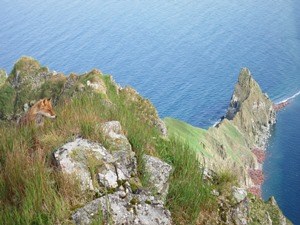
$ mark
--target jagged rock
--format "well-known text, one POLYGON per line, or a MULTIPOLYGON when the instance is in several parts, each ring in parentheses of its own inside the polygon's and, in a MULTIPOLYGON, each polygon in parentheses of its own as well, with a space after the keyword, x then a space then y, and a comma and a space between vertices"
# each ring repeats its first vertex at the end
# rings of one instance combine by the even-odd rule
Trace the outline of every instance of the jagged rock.
POLYGON ((169 185, 168 181, 170 174, 172 170, 172 167, 168 164, 155 157, 147 155, 144 155, 145 164, 145 168, 146 170, 149 175, 149 180, 151 184, 153 184, 154 187, 157 192, 161 197, 161 199, 165 199, 166 196, 168 192, 169 185))
POLYGON ((64 89, 67 90, 71 88, 76 84, 78 80, 78 76, 76 74, 72 73, 67 77, 67 78, 66 82, 64 86, 64 89))
POLYGON ((244 200, 247 196, 247 191, 245 189, 241 188, 240 188, 233 186, 232 189, 232 194, 237 204, 238 203, 239 203, 244 200))
POLYGON ((94 92, 101 93, 105 95, 106 95, 107 91, 106 85, 105 84, 102 78, 102 76, 103 76, 101 71, 96 69, 94 69, 88 73, 83 75, 84 78, 87 79, 85 85, 86 85, 91 88, 94 92))
POLYGON ((270 128, 275 122, 276 113, 272 102, 267 95, 263 94, 258 84, 252 77, 251 73, 247 68, 243 68, 241 71, 233 94, 225 118, 232 121, 246 136, 250 144, 255 145, 260 148, 264 149, 268 138, 270 134, 270 128))
POLYGON ((116 172, 115 173, 114 168, 110 168, 106 170, 101 172, 102 173, 98 173, 98 180, 100 184, 101 184, 108 189, 115 188, 119 187, 118 186, 118 176, 116 172))
POLYGON ((277 212, 279 216, 278 215, 278 219, 281 225, 285 225, 290 223, 283 214, 278 205, 274 197, 272 195, 268 201, 268 203, 274 207, 277 212))
POLYGON ((249 220, 248 217, 249 209, 249 205, 247 200, 245 197, 245 199, 231 209, 231 218, 232 224, 237 225, 247 225, 249 220))
POLYGON ((106 138, 107 142, 114 146, 110 153, 105 147, 98 143, 93 142, 80 138, 76 138, 75 140, 64 145, 54 153, 54 157, 58 165, 62 171, 68 174, 74 174, 80 182, 83 191, 88 190, 100 192, 103 196, 94 200, 75 212, 72 217, 76 224, 89 224, 98 216, 100 211, 103 216, 102 220, 108 225, 110 220, 115 224, 137 224, 158 225, 163 224, 167 225, 171 224, 171 216, 169 211, 164 208, 164 203, 161 199, 167 195, 169 174, 171 170, 171 166, 152 156, 145 156, 146 168, 149 172, 150 176, 150 181, 157 190, 160 195, 156 197, 152 196, 151 192, 143 190, 136 192, 132 182, 137 173, 136 168, 136 158, 126 137, 123 133, 121 125, 118 121, 110 121, 101 125, 101 130, 106 138), (96 174, 94 177, 91 171, 96 174))
POLYGON ((158 128, 161 133, 163 137, 167 137, 168 133, 166 125, 159 117, 158 119, 154 121, 154 125, 158 128))
POLYGON ((98 81, 92 81, 88 80, 86 84, 87 84, 87 86, 92 88, 95 91, 99 93, 107 94, 106 93, 106 87, 104 83, 100 78, 98 81))
POLYGON ((122 149, 111 154, 100 144, 89 141, 81 138, 78 138, 64 145, 54 153, 54 157, 58 165, 62 171, 68 174, 74 174, 80 182, 83 190, 92 190, 97 191, 99 187, 112 188, 119 186, 118 181, 129 180, 132 174, 136 174, 136 161, 133 151, 127 152, 122 149), (91 170, 98 175, 97 177, 93 177, 91 170), (98 183, 95 181, 98 180, 98 183))
POLYGON ((110 121, 101 125, 102 131, 105 137, 106 137, 106 141, 109 143, 111 151, 112 150, 116 150, 114 149, 123 150, 129 152, 131 151, 131 146, 128 140, 124 134, 122 130, 120 122, 116 121, 110 121))
POLYGON ((74 174, 80 182, 82 190, 95 190, 95 189, 89 167, 94 166, 88 164, 95 164, 100 167, 105 161, 113 161, 112 157, 102 145, 95 143, 89 141, 81 138, 74 139, 74 141, 67 143, 53 153, 57 164, 64 173, 70 174, 74 174), (88 162, 91 160, 95 162, 88 162))
POLYGON ((54 75, 48 71, 50 70, 46 67, 41 67, 41 66, 38 61, 30 57, 23 57, 17 61, 9 77, 9 82, 11 83, 12 87, 17 89, 21 88, 25 88, 33 90, 38 88, 47 80, 54 75))
POLYGON ((116 192, 116 193, 107 195, 100 198, 94 200, 78 210, 72 215, 72 219, 78 224, 82 225, 91 224, 93 220, 99 216, 99 210, 103 211, 102 212, 102 221, 107 225, 109 221, 116 225, 129 225, 133 224, 144 225, 171 225, 171 215, 169 211, 164 208, 163 204, 148 193, 142 193, 137 195, 133 194, 129 194, 124 198, 119 197, 120 193, 116 192))
POLYGON ((278 206, 278 205, 274 197, 275 196, 271 196, 268 201, 269 201, 272 206, 278 206))
POLYGON ((131 146, 126 136, 124 135, 120 122, 116 121, 110 121, 101 125, 101 130, 103 133, 109 146, 112 155, 116 160, 120 168, 125 167, 122 171, 123 171, 126 177, 130 177, 136 175, 137 162, 136 161, 135 154, 132 150, 131 146))

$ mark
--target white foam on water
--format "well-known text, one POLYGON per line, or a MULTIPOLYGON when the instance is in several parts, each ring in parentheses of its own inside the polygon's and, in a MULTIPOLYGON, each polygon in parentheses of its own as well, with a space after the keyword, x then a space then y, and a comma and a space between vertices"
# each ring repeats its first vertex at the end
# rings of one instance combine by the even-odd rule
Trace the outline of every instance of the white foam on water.
POLYGON ((300 96, 300 91, 298 91, 298 92, 291 96, 275 104, 278 104, 286 102, 296 98, 299 94, 300 96))

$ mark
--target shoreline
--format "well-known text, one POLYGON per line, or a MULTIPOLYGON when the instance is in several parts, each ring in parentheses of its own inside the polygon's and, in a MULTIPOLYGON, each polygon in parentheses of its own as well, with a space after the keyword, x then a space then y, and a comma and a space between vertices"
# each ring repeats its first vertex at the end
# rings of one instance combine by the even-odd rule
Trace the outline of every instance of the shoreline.
MULTIPOLYGON (((268 140, 269 142, 270 134, 266 137, 267 142, 263 145, 266 145, 262 148, 254 147, 252 150, 252 152, 256 157, 259 167, 258 169, 253 168, 249 168, 248 170, 248 174, 254 184, 254 185, 249 188, 248 189, 249 192, 261 198, 262 198, 262 184, 264 183, 265 179, 263 168, 263 164, 266 159, 266 147, 268 140)), ((277 103, 273 103, 273 109, 274 109, 276 113, 282 110, 290 104, 293 99, 300 95, 300 91, 293 95, 293 96, 289 97, 282 101, 277 103)), ((273 126, 275 125, 274 123, 273 126)))

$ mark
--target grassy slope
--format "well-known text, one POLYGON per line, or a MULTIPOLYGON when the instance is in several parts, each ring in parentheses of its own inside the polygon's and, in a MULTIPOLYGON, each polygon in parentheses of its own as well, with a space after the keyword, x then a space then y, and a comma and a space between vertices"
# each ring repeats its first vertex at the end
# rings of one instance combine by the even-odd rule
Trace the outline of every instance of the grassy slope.
MULTIPOLYGON (((194 224, 201 211, 210 207, 210 189, 202 182, 201 173, 194 151, 174 137, 169 140, 161 138, 156 128, 147 120, 153 113, 148 101, 140 98, 135 101, 131 101, 126 91, 118 93, 116 87, 108 76, 104 76, 97 74, 98 78, 103 80, 107 89, 107 95, 97 94, 88 89, 71 95, 70 90, 61 96, 55 108, 58 118, 54 121, 46 120, 43 127, 28 126, 18 127, 12 122, 0 121, 0 218, 1 224, 68 224, 72 222, 68 219, 73 211, 95 197, 82 195, 74 178, 65 176, 55 169, 51 162, 51 153, 61 145, 79 135, 106 144, 98 128, 98 124, 105 121, 116 120, 120 121, 125 132, 137 156, 139 177, 146 183, 142 158, 143 153, 155 155, 170 163, 174 169, 170 183, 170 189, 167 201, 167 205, 171 211, 175 224, 194 224)), ((60 91, 62 81, 47 83, 47 89, 52 91, 48 95, 53 95, 55 91, 60 91)), ((43 97, 42 92, 35 95, 43 97)))
POLYGON ((171 118, 165 118, 164 121, 166 123, 168 130, 170 136, 175 137, 179 139, 184 143, 190 146, 196 153, 200 153, 208 160, 214 160, 221 154, 242 165, 244 158, 249 158, 253 157, 246 143, 243 135, 231 122, 227 120, 223 120, 219 127, 211 127, 207 130, 195 127, 182 121, 171 118))
POLYGON ((189 124, 182 121, 171 118, 165 118, 164 121, 166 123, 168 131, 169 136, 171 136, 175 137, 188 145, 192 149, 196 152, 200 152, 204 154, 207 157, 211 157, 211 154, 205 150, 202 144, 199 144, 204 141, 207 133, 207 131, 203 129, 195 127, 189 124))

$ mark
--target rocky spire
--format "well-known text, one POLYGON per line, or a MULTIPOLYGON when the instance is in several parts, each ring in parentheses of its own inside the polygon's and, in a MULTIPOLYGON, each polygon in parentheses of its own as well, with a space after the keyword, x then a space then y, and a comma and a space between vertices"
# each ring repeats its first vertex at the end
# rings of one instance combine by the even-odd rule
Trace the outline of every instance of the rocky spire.
POLYGON ((275 124, 275 112, 272 101, 268 97, 267 95, 263 93, 257 82, 253 79, 251 73, 247 68, 243 68, 239 75, 238 81, 235 87, 225 118, 232 120, 235 125, 249 138, 251 143, 260 147, 264 147, 266 139, 269 134, 270 125, 275 124))

